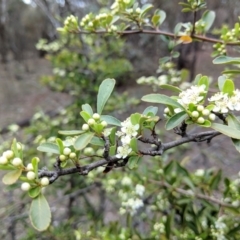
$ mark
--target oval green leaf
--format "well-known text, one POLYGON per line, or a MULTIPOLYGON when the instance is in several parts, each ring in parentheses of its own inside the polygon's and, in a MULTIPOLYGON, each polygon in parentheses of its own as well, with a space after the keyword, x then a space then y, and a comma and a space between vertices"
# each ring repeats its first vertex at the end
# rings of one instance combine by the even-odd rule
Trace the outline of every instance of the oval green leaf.
POLYGON ((138 167, 138 164, 141 157, 139 156, 131 156, 128 161, 128 165, 129 169, 133 169, 138 167))
POLYGON ((86 112, 91 116, 93 115, 93 111, 91 106, 88 104, 83 104, 82 106, 82 110, 86 112))
POLYGON ((2 180, 3 183, 7 185, 9 185, 13 184, 18 180, 22 173, 22 169, 18 169, 11 171, 4 175, 3 179, 2 180))
POLYGON ((98 137, 95 136, 91 139, 90 143, 93 145, 99 146, 103 147, 105 143, 106 142, 102 141, 104 140, 98 137))
POLYGON ((31 204, 29 215, 31 223, 35 229, 39 231, 43 231, 47 229, 49 227, 51 220, 51 212, 48 203, 43 194, 39 194, 36 198, 34 198, 31 204))
POLYGON ((235 90, 235 86, 233 81, 229 79, 225 80, 222 90, 223 93, 228 93, 226 94, 232 95, 234 90, 235 90))
POLYGON ((211 129, 212 128, 217 131, 229 137, 237 139, 240 139, 240 131, 235 128, 225 125, 216 123, 212 123, 211 125, 211 129))
POLYGON ((36 198, 41 192, 41 186, 37 186, 35 187, 30 189, 28 192, 29 197, 34 198, 36 198))
POLYGON ((100 119, 107 122, 108 124, 117 126, 121 126, 121 121, 116 118, 112 116, 106 115, 101 115, 100 119))
POLYGON ((141 100, 146 102, 150 102, 163 104, 168 105, 179 108, 184 109, 182 105, 180 104, 175 100, 165 95, 159 94, 150 94, 143 96, 141 100))
POLYGON ((213 60, 214 65, 215 64, 239 64, 240 62, 240 58, 232 57, 224 56, 220 56, 216 58, 213 60))
POLYGON ((38 148, 37 146, 37 150, 40 151, 49 153, 60 154, 58 145, 57 145, 53 143, 45 142, 47 143, 42 143, 38 148))
POLYGON ((81 150, 85 148, 91 141, 94 135, 94 133, 90 132, 86 132, 88 133, 85 133, 79 136, 76 140, 74 144, 74 148, 77 150, 81 150))
POLYGON ((97 97, 97 113, 101 115, 103 109, 113 90, 115 85, 115 80, 113 79, 105 79, 101 84, 99 88, 98 94, 97 97))
POLYGON ((142 114, 145 115, 149 115, 147 114, 151 113, 155 116, 156 115, 158 111, 158 107, 150 106, 148 107, 144 110, 142 114))
POLYGON ((79 135, 85 132, 86 131, 80 130, 61 130, 57 132, 62 135, 72 136, 79 135))
POLYGON ((188 116, 186 112, 185 111, 181 111, 183 112, 180 112, 176 114, 170 118, 168 120, 165 127, 166 127, 166 130, 170 130, 176 127, 182 123, 187 117, 188 116))
POLYGON ((179 93, 183 91, 179 88, 178 87, 167 84, 164 84, 160 85, 161 90, 162 89, 165 89, 173 91, 179 93))
POLYGON ((216 15, 214 11, 210 11, 208 10, 204 12, 202 16, 202 20, 203 20, 205 24, 204 31, 207 32, 211 27, 215 19, 216 15))

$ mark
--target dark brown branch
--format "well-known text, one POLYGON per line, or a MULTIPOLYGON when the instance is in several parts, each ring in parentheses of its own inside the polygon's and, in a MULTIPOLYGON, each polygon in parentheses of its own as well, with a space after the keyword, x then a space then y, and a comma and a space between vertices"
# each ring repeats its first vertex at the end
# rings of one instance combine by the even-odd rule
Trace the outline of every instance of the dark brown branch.
MULTIPOLYGON (((80 168, 75 167, 71 168, 65 169, 60 168, 60 162, 57 157, 57 160, 54 166, 56 170, 54 171, 49 171, 45 169, 40 170, 39 172, 39 176, 40 178, 45 177, 43 176, 49 177, 50 183, 52 183, 58 179, 58 177, 71 174, 78 173, 81 175, 86 175, 91 171, 101 166, 105 166, 111 164, 112 167, 116 167, 125 166, 128 160, 128 157, 124 159, 118 158, 115 156, 110 156, 106 154, 107 158, 108 159, 102 159, 98 161, 91 163, 80 168)), ((160 148, 157 146, 143 151, 139 151, 139 154, 144 155, 152 156, 161 155, 167 150, 183 144, 185 143, 192 142, 200 142, 207 141, 221 134, 222 133, 220 133, 216 131, 207 131, 205 132, 197 133, 189 135, 177 140, 163 144, 161 144, 160 148)), ((146 138, 145 141, 147 141, 146 138)))

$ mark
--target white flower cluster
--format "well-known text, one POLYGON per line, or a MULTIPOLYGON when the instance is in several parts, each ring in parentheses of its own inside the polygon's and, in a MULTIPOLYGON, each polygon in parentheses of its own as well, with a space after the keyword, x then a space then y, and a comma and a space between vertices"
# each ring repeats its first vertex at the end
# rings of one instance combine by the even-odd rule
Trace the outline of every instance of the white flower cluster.
POLYGON ((215 223, 215 224, 211 226, 211 235, 217 239, 218 240, 227 240, 227 239, 224 235, 225 231, 227 230, 227 226, 226 225, 223 221, 223 217, 220 217, 215 223))
MULTIPOLYGON (((139 184, 138 183, 135 187, 134 191, 129 192, 122 190, 119 191, 119 196, 121 200, 122 204, 122 205, 119 211, 120 214, 124 214, 128 212, 133 216, 135 214, 136 214, 138 209, 144 206, 143 200, 140 198, 143 197, 145 191, 145 187, 143 185, 139 184)), ((126 186, 131 189, 133 187, 132 184, 132 180, 128 177, 126 176, 122 179, 121 184, 124 186, 126 186)))
POLYGON ((138 133, 139 125, 140 124, 133 125, 131 122, 130 118, 128 118, 123 122, 121 123, 122 127, 121 126, 121 131, 119 131, 115 134, 121 139, 122 146, 119 146, 117 149, 117 153, 116 157, 119 158, 125 158, 129 155, 132 150, 129 145, 132 138, 136 137, 138 133))
POLYGON ((215 106, 213 110, 214 112, 227 113, 228 113, 229 110, 233 110, 240 111, 240 92, 237 88, 233 93, 233 95, 229 97, 227 93, 220 92, 215 94, 215 95, 208 99, 209 101, 214 103, 215 106))
POLYGON ((200 85, 202 86, 192 86, 188 89, 184 91, 182 91, 179 95, 179 99, 177 100, 180 104, 186 108, 187 108, 190 103, 197 104, 203 100, 204 98, 203 94, 206 93, 205 89, 205 85, 200 85))

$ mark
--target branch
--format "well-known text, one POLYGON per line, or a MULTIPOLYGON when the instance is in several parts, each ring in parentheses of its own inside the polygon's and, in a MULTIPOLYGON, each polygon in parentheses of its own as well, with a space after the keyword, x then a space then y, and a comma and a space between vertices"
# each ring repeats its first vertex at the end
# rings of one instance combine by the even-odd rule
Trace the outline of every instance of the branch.
MULTIPOLYGON (((173 33, 163 31, 159 30, 150 30, 138 29, 137 30, 133 30, 119 31, 115 32, 120 35, 125 35, 142 34, 161 35, 167 36, 172 38, 176 38, 180 36, 177 36, 173 33)), ((211 38, 203 35, 192 34, 191 37, 196 40, 200 40, 205 42, 214 43, 219 43, 227 45, 235 46, 240 45, 240 41, 236 42, 230 42, 228 43, 221 40, 215 38, 211 38)), ((71 33, 88 34, 109 34, 109 32, 105 30, 101 30, 93 31, 91 32, 79 29, 78 32, 73 32, 71 33)))
MULTIPOLYGON (((39 170, 39 179, 45 176, 49 178, 50 184, 57 180, 60 176, 72 174, 77 173, 80 175, 87 175, 91 171, 101 166, 110 166, 110 168, 125 166, 127 163, 129 157, 125 158, 118 158, 115 156, 109 156, 107 151, 106 154, 106 159, 102 159, 84 166, 80 167, 79 166, 71 168, 63 169, 60 166, 60 162, 58 158, 54 166, 56 170, 55 171, 51 171, 44 169, 39 170)), ((207 141, 221 134, 216 131, 208 131, 199 133, 190 134, 178 140, 159 145, 155 146, 157 147, 150 148, 144 151, 139 151, 139 154, 143 155, 152 156, 161 155, 167 150, 186 143, 191 142, 200 142, 207 141)), ((151 140, 144 139, 145 142, 151 142, 151 140)), ((108 145, 108 141, 106 141, 106 146, 108 145)))

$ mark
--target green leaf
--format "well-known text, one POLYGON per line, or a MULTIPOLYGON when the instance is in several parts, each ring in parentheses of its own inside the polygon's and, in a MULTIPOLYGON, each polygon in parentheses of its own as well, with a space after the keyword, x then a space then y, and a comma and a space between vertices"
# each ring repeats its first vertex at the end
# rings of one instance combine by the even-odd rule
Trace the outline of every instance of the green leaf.
POLYGON ((115 145, 116 143, 116 132, 117 128, 115 127, 111 129, 111 132, 109 136, 110 143, 111 145, 115 145))
POLYGON ((222 172, 220 169, 217 174, 214 176, 212 178, 210 182, 210 186, 209 184, 211 190, 217 190, 219 186, 220 181, 221 181, 222 176, 222 172))
POLYGON ((212 124, 209 120, 205 119, 204 123, 200 124, 201 123, 196 123, 200 126, 203 127, 207 127, 207 128, 211 127, 211 123, 212 124))
POLYGON ((204 31, 207 32, 211 27, 215 19, 216 15, 214 11, 210 11, 208 10, 204 12, 202 16, 202 20, 203 20, 205 24, 204 31))
POLYGON ((12 171, 11 171, 5 174, 2 180, 3 183, 7 185, 9 185, 13 184, 18 180, 22 173, 22 169, 17 169, 12 171))
POLYGON ((224 90, 223 89, 224 84, 226 80, 226 77, 224 76, 220 76, 218 79, 218 86, 220 91, 224 90))
POLYGON ((130 142, 130 144, 129 144, 133 151, 137 153, 138 151, 137 139, 136 138, 132 138, 130 142))
POLYGON ((91 118, 91 114, 90 116, 89 113, 85 111, 81 111, 80 114, 84 120, 85 122, 89 122, 87 121, 91 118))
POLYGON ((198 81, 198 86, 205 85, 205 90, 208 91, 209 85, 209 78, 206 76, 202 76, 198 81))
POLYGON ((167 129, 165 130, 170 130, 178 126, 179 125, 187 118, 188 114, 187 115, 185 111, 181 111, 183 112, 180 112, 176 114, 170 118, 168 120, 165 127, 167 129))
POLYGON ((143 5, 143 6, 141 10, 140 17, 139 15, 140 18, 144 17, 144 16, 147 12, 153 8, 153 5, 151 4, 147 4, 143 5))
POLYGON ((177 35, 178 35, 178 34, 180 31, 182 27, 182 23, 177 23, 177 24, 174 29, 174 34, 177 35))
POLYGON ((142 97, 142 101, 149 102, 158 103, 168 105, 179 108, 184 109, 182 105, 180 104, 175 100, 165 95, 159 94, 150 94, 146 95, 142 97))
POLYGON ((223 134, 232 138, 239 139, 240 139, 240 131, 235 128, 225 125, 216 123, 212 123, 211 128, 212 128, 217 131, 223 134))
POLYGON ((226 93, 230 95, 230 96, 232 95, 234 90, 235 90, 234 82, 232 80, 228 79, 226 80, 225 80, 222 90, 223 93, 226 93))
POLYGON ((15 138, 14 138, 11 146, 11 150, 14 152, 14 156, 16 157, 20 157, 21 159, 20 154, 17 148, 17 142, 15 138))
POLYGON ((135 114, 131 114, 130 119, 132 124, 134 125, 139 124, 140 118, 141 118, 141 114, 137 113, 133 113, 135 114))
POLYGON ((232 57, 224 56, 220 56, 216 58, 213 60, 214 65, 215 64, 240 64, 240 58, 232 57))
POLYGON ((82 110, 86 112, 91 116, 93 115, 93 111, 91 106, 88 104, 83 104, 82 106, 82 110))
POLYGON ((0 164, 0 169, 3 170, 13 170, 16 168, 14 166, 10 165, 4 165, 0 164))
POLYGON ((79 135, 85 132, 86 131, 80 130, 61 130, 57 132, 60 133, 58 134, 70 136, 79 135))
POLYGON ((36 198, 41 192, 41 186, 37 186, 35 187, 30 189, 28 192, 29 197, 34 198, 36 198))
POLYGON ((59 148, 59 149, 60 154, 64 154, 63 153, 64 146, 62 140, 60 138, 56 138, 56 142, 59 148))
POLYGON ((34 157, 34 159, 33 157, 31 161, 34 171, 35 174, 37 179, 38 179, 38 167, 39 159, 36 157, 34 157))
POLYGON ((116 153, 116 149, 117 149, 116 145, 112 146, 111 145, 109 152, 110 157, 111 156, 114 156, 116 153))
POLYGON ((45 152, 49 153, 60 154, 58 145, 54 144, 55 143, 45 142, 47 143, 43 143, 39 146, 37 148, 38 151, 45 152))
POLYGON ((104 126, 100 123, 96 124, 95 123, 92 127, 94 131, 98 134, 101 134, 104 128, 104 126))
POLYGON ((221 73, 226 74, 240 74, 240 70, 234 69, 228 69, 230 70, 225 70, 221 73))
POLYGON ((138 163, 141 158, 140 156, 131 156, 128 160, 128 165, 129 169, 133 169, 138 167, 138 163))
POLYGON ((101 118, 99 118, 103 121, 106 121, 108 124, 117 126, 121 126, 121 121, 116 118, 112 116, 106 115, 101 115, 101 118))
POLYGON ((165 89, 173 91, 179 93, 183 91, 179 88, 178 87, 167 84, 161 84, 160 87, 161 89, 165 89))
POLYGON ((151 113, 155 116, 156 115, 158 111, 158 107, 150 106, 149 106, 143 111, 142 115, 149 115, 147 114, 151 113))
MULTIPOLYGON (((229 114, 226 119, 227 121, 229 126, 235 128, 240 131, 240 122, 233 114, 229 114)), ((233 139, 232 137, 232 141, 237 151, 240 152, 240 140, 236 139, 233 139)))
POLYGON ((74 144, 74 148, 77 150, 81 150, 85 148, 91 141, 94 135, 95 134, 91 132, 87 132, 79 136, 76 140, 74 144))
POLYGON ((115 84, 115 80, 113 79, 105 79, 101 84, 99 88, 99 89, 97 97, 97 113, 101 115, 103 109, 114 88, 115 84))
POLYGON ((93 137, 90 142, 92 145, 101 146, 101 147, 104 146, 105 142, 103 141, 104 140, 98 137, 94 136, 93 137))
POLYGON ((31 205, 29 215, 31 223, 35 229, 39 231, 43 231, 47 229, 49 227, 51 220, 51 212, 48 203, 43 194, 39 194, 36 198, 33 199, 31 205))
POLYGON ((151 19, 151 21, 156 28, 159 24, 160 22, 160 16, 158 15, 153 15, 151 19))

